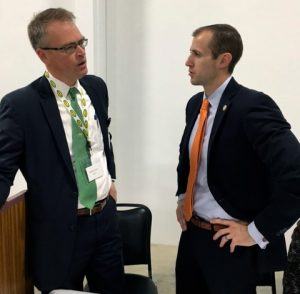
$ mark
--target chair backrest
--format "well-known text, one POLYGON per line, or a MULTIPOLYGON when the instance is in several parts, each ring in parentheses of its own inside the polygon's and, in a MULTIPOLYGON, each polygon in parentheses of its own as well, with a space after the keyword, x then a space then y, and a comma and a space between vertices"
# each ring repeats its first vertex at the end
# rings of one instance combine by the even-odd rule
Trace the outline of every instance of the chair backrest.
POLYGON ((8 200, 0 210, 0 290, 1 294, 18 294, 22 293, 27 294, 33 294, 34 292, 33 284, 29 277, 25 258, 26 226, 24 191, 20 193, 8 199, 8 200))
POLYGON ((118 220, 123 242, 123 247, 124 265, 131 265, 144 264, 148 265, 148 273, 150 278, 152 278, 151 251, 150 247, 151 237, 151 233, 152 215, 150 210, 147 206, 140 204, 118 203, 117 206, 117 214, 118 220))

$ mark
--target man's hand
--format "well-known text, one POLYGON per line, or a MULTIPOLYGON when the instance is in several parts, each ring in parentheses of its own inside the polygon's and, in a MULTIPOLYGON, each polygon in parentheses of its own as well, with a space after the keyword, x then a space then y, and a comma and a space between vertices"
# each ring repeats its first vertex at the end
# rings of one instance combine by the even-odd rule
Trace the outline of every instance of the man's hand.
POLYGON ((176 210, 177 220, 178 221, 180 225, 182 230, 185 231, 187 228, 186 223, 183 212, 183 201, 184 203, 183 198, 182 200, 178 200, 178 205, 176 210))
POLYGON ((114 182, 112 182, 109 192, 109 195, 113 197, 113 198, 117 203, 117 192, 114 182))
POLYGON ((212 219, 210 224, 218 224, 227 226, 227 228, 222 229, 215 233, 213 237, 213 240, 217 240, 217 239, 221 238, 220 245, 220 247, 222 247, 228 242, 226 241, 231 241, 230 246, 230 252, 233 253, 235 249, 236 246, 244 246, 248 247, 256 244, 256 243, 249 234, 248 231, 248 224, 241 222, 230 220, 216 219, 212 219))

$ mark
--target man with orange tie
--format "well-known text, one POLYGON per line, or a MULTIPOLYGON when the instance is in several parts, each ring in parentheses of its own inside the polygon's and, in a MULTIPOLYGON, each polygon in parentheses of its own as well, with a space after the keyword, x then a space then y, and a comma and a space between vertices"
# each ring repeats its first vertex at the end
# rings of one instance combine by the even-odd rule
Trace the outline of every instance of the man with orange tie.
POLYGON ((181 142, 178 169, 178 195, 177 219, 183 231, 181 236, 176 264, 176 293, 246 294, 255 293, 257 274, 277 270, 282 270, 286 262, 286 251, 283 233, 300 217, 300 144, 290 130, 290 126, 273 100, 264 93, 249 89, 237 83, 232 76, 233 71, 242 54, 243 48, 242 40, 237 30, 230 25, 218 24, 199 28, 194 31, 190 54, 186 62, 192 85, 202 85, 205 91, 198 93, 189 100, 186 109, 186 125, 181 142))

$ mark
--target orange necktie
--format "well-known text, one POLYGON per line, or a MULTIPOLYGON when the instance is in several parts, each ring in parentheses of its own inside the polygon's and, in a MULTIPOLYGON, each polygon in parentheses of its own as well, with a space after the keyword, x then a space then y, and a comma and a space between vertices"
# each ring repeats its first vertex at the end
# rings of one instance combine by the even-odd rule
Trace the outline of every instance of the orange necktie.
POLYGON ((185 194, 183 210, 185 219, 187 221, 191 220, 193 210, 194 194, 194 188, 197 177, 198 170, 200 162, 201 153, 205 131, 207 118, 208 115, 209 103, 208 99, 204 99, 200 111, 200 115, 199 122, 196 134, 193 143, 190 156, 190 168, 188 180, 186 193, 185 194))

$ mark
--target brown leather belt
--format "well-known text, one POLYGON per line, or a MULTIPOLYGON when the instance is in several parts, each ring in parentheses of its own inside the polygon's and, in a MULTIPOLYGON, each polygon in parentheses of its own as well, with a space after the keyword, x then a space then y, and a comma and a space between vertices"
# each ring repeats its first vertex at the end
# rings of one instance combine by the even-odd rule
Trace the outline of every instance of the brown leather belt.
POLYGON ((198 227, 202 229, 209 230, 215 232, 216 232, 222 229, 227 228, 227 226, 219 224, 212 224, 209 222, 195 215, 193 215, 190 221, 191 221, 191 223, 198 227))
POLYGON ((108 199, 108 197, 106 197, 106 198, 96 202, 94 207, 91 209, 85 208, 81 208, 77 210, 77 215, 80 216, 90 216, 98 213, 102 211, 106 204, 108 199))

